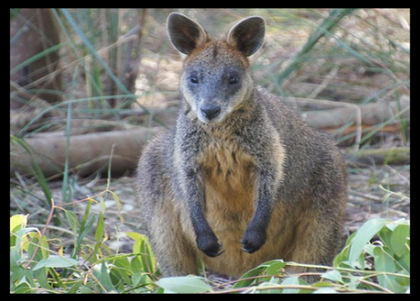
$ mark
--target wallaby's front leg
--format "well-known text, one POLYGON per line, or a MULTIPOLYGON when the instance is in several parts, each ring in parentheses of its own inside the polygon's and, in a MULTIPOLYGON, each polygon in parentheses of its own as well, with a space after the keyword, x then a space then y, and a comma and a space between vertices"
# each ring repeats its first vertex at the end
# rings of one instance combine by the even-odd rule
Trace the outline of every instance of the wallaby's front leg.
POLYGON ((186 171, 186 195, 191 219, 194 232, 196 236, 196 242, 198 249, 210 257, 216 257, 224 253, 221 251, 222 245, 218 243, 218 239, 206 220, 204 212, 205 197, 203 180, 200 172, 196 172, 191 168, 186 171))
POLYGON ((274 205, 275 189, 276 185, 275 184, 276 180, 273 171, 269 169, 259 172, 257 188, 257 201, 255 214, 249 224, 241 241, 243 250, 249 253, 254 253, 262 247, 266 241, 267 235, 267 230, 271 217, 274 205))

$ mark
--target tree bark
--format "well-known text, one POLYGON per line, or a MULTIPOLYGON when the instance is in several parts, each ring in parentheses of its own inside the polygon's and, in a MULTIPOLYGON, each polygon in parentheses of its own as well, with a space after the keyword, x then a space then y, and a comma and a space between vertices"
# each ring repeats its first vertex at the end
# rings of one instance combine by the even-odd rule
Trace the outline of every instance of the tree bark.
POLYGON ((59 69, 59 49, 54 49, 60 42, 60 38, 57 24, 53 13, 51 9, 20 9, 10 22, 10 37, 11 41, 10 50, 10 70, 13 71, 10 76, 10 108, 17 109, 23 106, 27 102, 37 98, 47 101, 49 103, 55 103, 61 101, 62 87, 61 73, 59 69), (25 65, 23 63, 35 58, 45 51, 45 54, 29 63, 25 65))

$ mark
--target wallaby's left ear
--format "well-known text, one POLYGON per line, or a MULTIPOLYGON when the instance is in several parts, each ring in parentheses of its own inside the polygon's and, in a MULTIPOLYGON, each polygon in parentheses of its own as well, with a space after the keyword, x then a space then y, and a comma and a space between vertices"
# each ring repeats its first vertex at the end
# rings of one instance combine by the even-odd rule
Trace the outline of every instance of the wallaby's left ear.
POLYGON ((245 19, 236 24, 228 33, 227 42, 236 48, 246 56, 249 56, 255 53, 262 45, 264 40, 265 30, 265 23, 264 19, 258 16, 253 16, 245 19))

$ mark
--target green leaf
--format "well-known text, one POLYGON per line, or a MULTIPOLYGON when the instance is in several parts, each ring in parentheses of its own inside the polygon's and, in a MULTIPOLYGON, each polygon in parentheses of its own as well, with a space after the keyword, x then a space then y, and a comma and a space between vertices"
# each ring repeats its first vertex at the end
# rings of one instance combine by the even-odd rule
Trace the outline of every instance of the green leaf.
POLYGON ((281 274, 281 268, 282 269, 286 266, 286 262, 285 262, 282 260, 275 260, 265 263, 265 265, 268 265, 266 271, 267 275, 274 276, 281 274))
POLYGON ((333 264, 334 267, 345 267, 349 268, 351 267, 348 261, 349 255, 349 250, 353 240, 356 234, 356 232, 354 232, 347 238, 345 247, 342 250, 334 259, 333 264))
POLYGON ((114 192, 110 191, 109 191, 113 197, 114 201, 115 200, 117 208, 119 212, 119 216, 121 224, 122 223, 124 223, 124 219, 122 214, 121 213, 122 205, 120 200, 118 196, 114 192))
POLYGON ((83 282, 84 281, 79 281, 77 282, 72 286, 70 288, 67 292, 67 294, 76 294, 81 286, 82 286, 83 282))
POLYGON ((350 247, 349 255, 349 259, 350 265, 354 267, 357 265, 357 261, 362 253, 364 246, 372 239, 375 234, 383 228, 386 223, 386 219, 378 218, 376 219, 368 220, 357 232, 354 238, 350 247))
POLYGON ((377 246, 374 250, 375 270, 381 272, 389 272, 394 273, 395 271, 395 261, 391 250, 387 247, 381 247, 377 246))
POLYGON ((405 225, 409 226, 409 221, 408 221, 404 218, 401 219, 387 223, 386 226, 386 227, 392 231, 394 231, 397 226, 401 225, 405 225))
POLYGON ((37 287, 37 285, 35 282, 32 271, 20 266, 14 266, 16 267, 11 267, 10 281, 11 285, 11 290, 12 292, 14 287, 17 287, 23 283, 27 283, 30 287, 37 287))
POLYGON ((128 236, 134 240, 139 240, 143 238, 145 236, 141 234, 136 232, 125 232, 128 236))
POLYGON ((151 247, 147 237, 144 236, 142 242, 141 240, 140 249, 140 255, 141 253, 140 259, 146 272, 153 274, 155 273, 155 269, 156 263, 155 257, 151 249, 151 247))
POLYGON ((341 273, 336 270, 331 270, 322 274, 321 277, 332 281, 339 282, 343 282, 342 278, 341 273))
POLYGON ((123 280, 125 284, 130 285, 131 285, 131 283, 130 276, 133 274, 130 263, 127 258, 124 256, 122 257, 113 259, 112 261, 112 265, 114 265, 111 270, 111 274, 115 274, 118 278, 123 280))
POLYGON ((48 258, 50 255, 50 250, 47 238, 39 233, 37 232, 35 233, 30 233, 29 232, 28 237, 30 237, 30 241, 28 241, 27 250, 29 259, 33 257, 35 250, 36 254, 34 258, 36 261, 48 258))
POLYGON ((410 274, 410 252, 408 251, 406 255, 398 259, 398 262, 401 267, 408 273, 406 274, 410 274))
POLYGON ((156 269, 156 262, 155 257, 152 251, 149 241, 147 237, 141 234, 134 232, 125 232, 129 237, 135 240, 133 247, 133 254, 140 254, 132 261, 133 269, 138 272, 140 268, 143 271, 150 272, 148 273, 154 274, 156 269))
POLYGON ((78 232, 79 234, 77 240, 77 249, 80 247, 84 238, 92 227, 96 219, 96 216, 92 214, 85 224, 83 221, 78 232))
POLYGON ((78 265, 78 261, 74 259, 70 258, 57 256, 56 255, 52 255, 48 257, 48 258, 40 260, 36 266, 31 271, 35 271, 41 268, 47 267, 56 268, 61 268, 74 266, 78 265))
POLYGON ((10 267, 17 266, 20 264, 22 257, 21 250, 25 248, 24 247, 28 245, 27 233, 34 231, 39 231, 38 229, 33 227, 28 227, 30 228, 24 228, 19 230, 15 235, 15 244, 13 247, 11 244, 10 257, 10 267))
POLYGON ((390 246, 393 250, 396 255, 398 256, 402 256, 407 252, 409 252, 406 246, 407 238, 408 238, 410 234, 408 225, 398 225, 393 232, 391 238, 390 242, 390 246))
POLYGON ((168 277, 162 278, 155 283, 163 289, 165 293, 202 293, 210 291, 211 287, 200 277, 196 276, 178 276, 174 277, 168 277))
POLYGON ((95 251, 97 251, 102 242, 102 238, 104 234, 105 231, 104 218, 105 205, 103 199, 102 199, 100 205, 101 203, 101 209, 99 213, 99 216, 97 225, 95 233, 95 238, 96 242, 95 247, 95 251), (102 210, 102 204, 104 208, 102 210))
POLYGON ((143 239, 139 239, 135 241, 133 245, 133 253, 137 254, 140 253, 141 253, 141 244, 143 241, 143 239))
POLYGON ((113 284, 112 283, 110 276, 108 272, 108 269, 105 262, 95 265, 92 270, 93 270, 94 274, 102 285, 106 290, 106 292, 115 292, 116 290, 113 284))
POLYGON ((78 229, 79 225, 78 224, 78 220, 76 214, 74 212, 67 210, 65 210, 65 213, 67 220, 69 223, 72 230, 76 237, 78 229))
POLYGON ((10 218, 10 246, 11 248, 15 246, 16 244, 16 238, 17 234, 20 230, 25 228, 27 223, 27 215, 15 215, 10 218))
POLYGON ((31 292, 32 290, 31 286, 26 282, 24 282, 16 286, 12 291, 11 289, 11 293, 18 294, 27 294, 31 292))
POLYGON ((29 215, 15 215, 11 217, 10 218, 10 232, 16 233, 21 229, 25 228, 27 223, 27 216, 29 215))
POLYGON ((314 290, 314 294, 336 294, 337 292, 334 288, 328 287, 324 287, 326 288, 321 288, 315 291, 314 290))
MULTIPOLYGON (((288 277, 280 284, 285 285, 299 285, 299 277, 297 276, 291 276, 293 277, 288 277)), ((289 293, 294 294, 299 292, 301 290, 297 289, 293 289, 285 288, 287 289, 283 289, 283 293, 289 293)))
POLYGON ((10 261, 10 268, 12 272, 12 268, 19 267, 19 265, 22 259, 22 254, 21 256, 20 248, 16 247, 15 247, 11 249, 10 254, 10 258, 9 263, 10 261))
MULTIPOLYGON (((395 273, 395 260, 392 253, 391 249, 387 247, 376 247, 374 250, 375 269, 379 272, 386 272, 395 273)), ((378 276, 378 281, 380 285, 394 292, 399 293, 404 292, 404 288, 396 281, 396 276, 392 276, 384 274, 378 276)))
POLYGON ((134 273, 139 272, 144 273, 144 268, 141 261, 140 260, 140 256, 137 256, 132 259, 130 265, 131 263, 131 269, 134 273))
MULTIPOLYGON (((141 273, 137 273, 133 274, 132 279, 132 286, 144 286, 154 284, 154 283, 150 277, 150 275, 143 273, 145 272, 139 272, 141 273)), ((160 287, 159 289, 161 289, 160 287)))
POLYGON ((265 270, 265 266, 260 265, 244 273, 240 278, 244 280, 239 280, 236 284, 235 282, 234 288, 239 288, 246 287, 251 285, 256 281, 252 277, 259 275, 265 270))
POLYGON ((241 276, 241 280, 235 283, 234 288, 238 288, 245 287, 252 285, 257 280, 252 278, 255 276, 262 275, 263 273, 269 276, 266 278, 258 278, 258 282, 265 281, 270 281, 270 276, 274 276, 279 274, 280 270, 288 264, 280 259, 276 260, 273 260, 265 262, 258 266, 246 272, 241 276))
MULTIPOLYGON (((395 228, 392 229, 392 231, 389 227, 389 224, 387 224, 386 227, 383 227, 378 234, 384 245, 389 246, 391 246, 391 239, 393 232, 395 228)), ((373 254, 370 255, 374 256, 373 254)))
POLYGON ((381 286, 383 286, 388 289, 395 293, 404 293, 405 291, 405 289, 396 281, 394 276, 390 276, 385 274, 385 275, 378 276, 378 281, 381 286))
MULTIPOLYGON (((278 294, 282 293, 282 289, 278 288, 279 286, 280 279, 279 278, 275 278, 273 277, 268 281, 264 281, 257 286, 255 287, 254 285, 255 290, 253 290, 253 293, 258 292, 258 293, 267 294, 278 294)), ((263 281, 261 279, 261 278, 259 280, 263 281)))

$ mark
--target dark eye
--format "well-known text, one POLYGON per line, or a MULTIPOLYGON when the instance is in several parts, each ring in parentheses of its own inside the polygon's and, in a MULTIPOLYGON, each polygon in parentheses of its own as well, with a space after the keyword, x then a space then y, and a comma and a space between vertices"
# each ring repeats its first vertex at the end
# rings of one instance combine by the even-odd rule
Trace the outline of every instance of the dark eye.
POLYGON ((233 85, 239 82, 239 77, 237 76, 231 76, 228 81, 230 85, 233 85))
POLYGON ((190 75, 189 80, 192 84, 198 84, 199 82, 198 78, 195 76, 191 76, 190 75))

